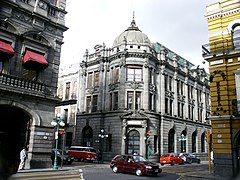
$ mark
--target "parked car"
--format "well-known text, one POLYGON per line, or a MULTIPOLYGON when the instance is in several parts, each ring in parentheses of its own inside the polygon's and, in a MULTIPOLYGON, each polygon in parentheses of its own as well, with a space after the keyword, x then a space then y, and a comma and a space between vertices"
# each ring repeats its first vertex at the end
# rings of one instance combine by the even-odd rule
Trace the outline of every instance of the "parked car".
POLYGON ((68 154, 72 156, 76 159, 78 159, 78 161, 88 161, 92 162, 96 160, 97 158, 96 150, 92 147, 76 146, 72 146, 67 150, 68 154))
POLYGON ((197 155, 186 153, 180 153, 179 157, 183 159, 184 161, 184 163, 189 163, 187 164, 196 163, 200 164, 201 160, 200 159, 195 156, 197 155))
POLYGON ((143 156, 139 155, 116 155, 112 160, 110 164, 110 167, 114 173, 121 172, 134 173, 138 176, 144 175, 148 175, 157 176, 157 174, 162 172, 162 170, 159 166, 159 165, 153 162, 146 160, 143 156))
POLYGON ((184 164, 184 160, 182 158, 181 159, 177 153, 165 153, 167 154, 163 154, 160 158, 160 163, 161 165, 168 164, 172 165, 179 164, 184 164))
MULTIPOLYGON (((63 164, 72 164, 73 160, 74 162, 74 157, 69 155, 68 155, 66 151, 63 151, 63 158, 62 157, 62 150, 58 149, 57 152, 57 161, 58 165, 60 165, 62 160, 63 159, 63 164)), ((52 149, 51 154, 52 165, 54 164, 55 156, 55 149, 52 149)))

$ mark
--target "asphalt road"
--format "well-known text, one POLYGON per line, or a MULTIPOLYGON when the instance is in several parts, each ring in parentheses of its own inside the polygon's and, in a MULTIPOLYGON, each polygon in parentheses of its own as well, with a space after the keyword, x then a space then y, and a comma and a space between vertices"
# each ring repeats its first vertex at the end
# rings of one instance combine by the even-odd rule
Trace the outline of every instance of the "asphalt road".
POLYGON ((173 180, 187 180, 216 179, 212 176, 209 176, 208 165, 207 163, 195 164, 176 165, 172 166, 169 165, 161 166, 163 172, 156 177, 148 176, 143 176, 139 177, 134 174, 122 173, 113 173, 110 167, 109 168, 109 163, 101 164, 91 163, 73 162, 73 164, 71 165, 64 166, 63 169, 56 170, 52 170, 52 168, 47 169, 25 170, 18 173, 12 176, 10 180, 51 180, 51 179, 58 180, 62 179, 67 180, 79 180, 80 176, 79 169, 81 169, 83 173, 82 175, 82 179, 87 180, 144 180, 150 179, 173 180))

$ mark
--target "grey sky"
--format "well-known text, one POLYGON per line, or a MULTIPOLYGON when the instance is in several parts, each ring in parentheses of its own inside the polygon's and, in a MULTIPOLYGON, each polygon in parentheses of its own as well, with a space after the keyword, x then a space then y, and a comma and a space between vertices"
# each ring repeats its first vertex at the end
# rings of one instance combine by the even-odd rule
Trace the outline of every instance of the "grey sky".
POLYGON ((203 60, 201 46, 204 44, 208 43, 208 39, 207 20, 204 16, 206 12, 206 6, 210 4, 219 1, 217 0, 142 0, 89 0, 85 1, 73 0, 67 0, 67 5, 66 26, 70 28, 64 33, 64 44, 62 45, 61 66, 63 66, 82 61, 85 50, 88 49, 90 53, 93 52, 93 47, 97 44, 101 44, 105 43, 107 47, 111 47, 114 39, 128 27, 129 27, 133 17, 133 10, 135 13, 135 21, 140 30, 147 35, 152 42, 159 42, 184 58, 197 65, 202 65, 203 60))

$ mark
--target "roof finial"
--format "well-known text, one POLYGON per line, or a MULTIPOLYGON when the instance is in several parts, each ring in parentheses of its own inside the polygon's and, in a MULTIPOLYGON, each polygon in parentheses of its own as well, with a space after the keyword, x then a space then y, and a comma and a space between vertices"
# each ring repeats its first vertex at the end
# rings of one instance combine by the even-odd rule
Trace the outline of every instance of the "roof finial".
POLYGON ((134 10, 133 12, 133 18, 131 23, 131 27, 136 27, 136 24, 134 18, 134 10))

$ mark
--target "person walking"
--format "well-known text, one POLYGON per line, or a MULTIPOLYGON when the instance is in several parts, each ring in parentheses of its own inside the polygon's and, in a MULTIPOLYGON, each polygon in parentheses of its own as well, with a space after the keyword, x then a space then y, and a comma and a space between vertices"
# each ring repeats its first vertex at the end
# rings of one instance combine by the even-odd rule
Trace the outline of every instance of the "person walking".
POLYGON ((20 162, 18 170, 23 170, 25 165, 25 162, 27 158, 27 147, 24 147, 20 152, 20 162))

